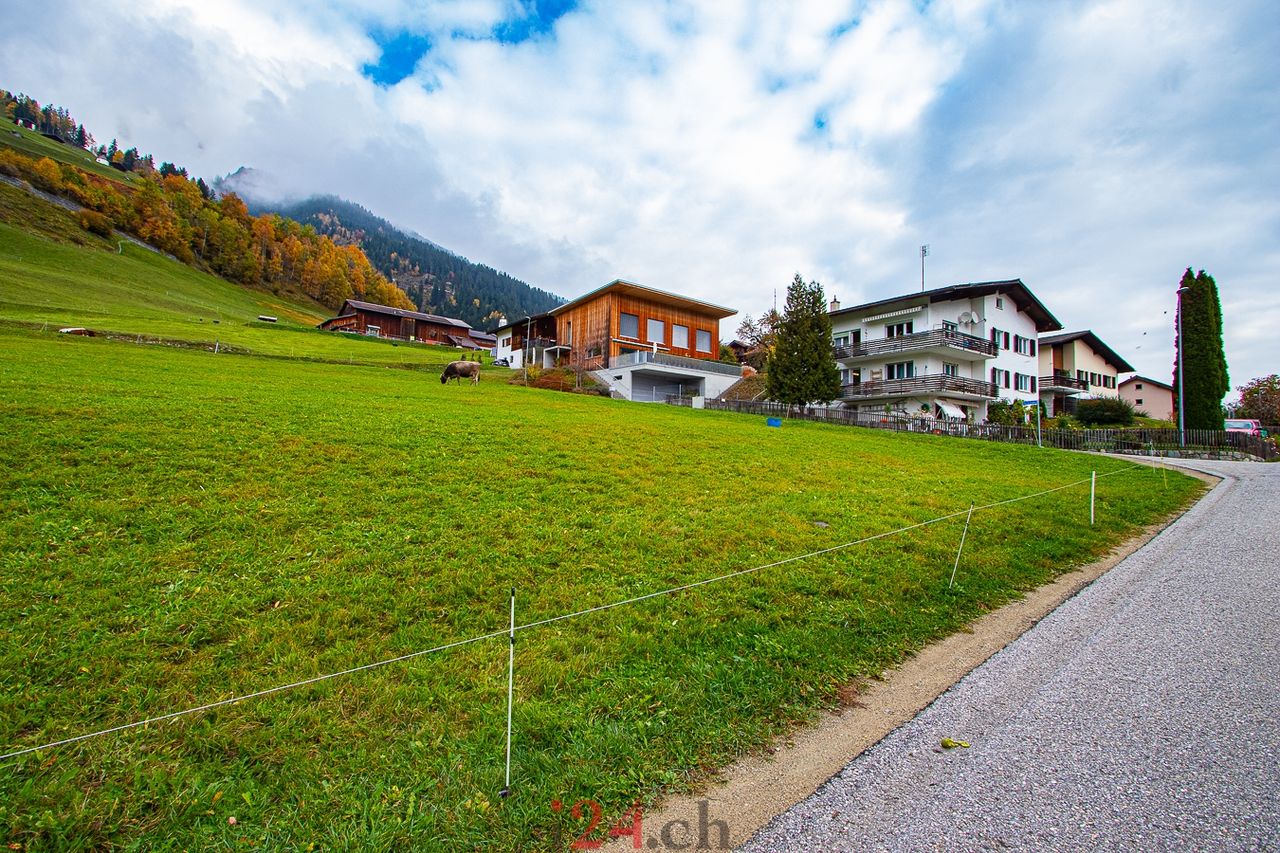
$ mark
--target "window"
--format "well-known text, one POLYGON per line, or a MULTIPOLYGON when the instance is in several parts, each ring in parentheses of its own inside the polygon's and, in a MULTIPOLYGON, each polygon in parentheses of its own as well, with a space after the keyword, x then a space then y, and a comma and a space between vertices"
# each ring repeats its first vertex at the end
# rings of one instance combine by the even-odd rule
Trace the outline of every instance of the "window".
POLYGON ((941 325, 944 332, 954 332, 958 331, 958 325, 956 322, 948 321, 943 321, 941 325))
POLYGON ((672 329, 672 347, 679 349, 688 349, 689 345, 689 330, 687 326, 677 324, 673 324, 672 329))
POLYGON ((1017 353, 1030 356, 1035 355, 1035 341, 1016 335, 1014 337, 1014 348, 1017 353))
POLYGON ((1020 391, 1031 392, 1035 391, 1034 383, 1035 381, 1033 377, 1018 373, 1014 375, 1014 389, 1020 391))
POLYGON ((1003 349, 1007 350, 1010 349, 1010 333, 1006 331, 1002 332, 1003 340, 1003 349))
POLYGON ((953 363, 947 363, 943 362, 943 374, 947 376, 958 376, 958 365, 953 363))
POLYGON ((886 325, 886 337, 890 338, 912 334, 913 332, 913 321, 905 321, 907 322, 886 325))
POLYGON ((1141 383, 1136 383, 1135 385, 1135 389, 1138 390, 1143 390, 1143 384, 1141 383))
POLYGON ((995 301, 996 303, 996 308, 999 310, 1003 310, 1004 306, 1004 301, 1002 297, 997 297, 995 301))
POLYGON ((1001 333, 997 328, 992 328, 991 333, 991 341, 998 351, 999 347, 1000 349, 1001 333))
POLYGON ((620 337, 638 338, 639 334, 639 319, 638 315, 623 312, 620 315, 620 324, 619 333, 620 337))
POLYGON ((646 340, 650 342, 661 343, 665 343, 665 325, 664 321, 657 319, 648 319, 646 329, 646 340))
POLYGON ((1135 404, 1139 406, 1143 405, 1143 399, 1141 398, 1136 398, 1135 400, 1135 404))
POLYGON ((565 333, 566 340, 563 342, 567 345, 572 345, 572 321, 566 321, 566 335, 565 333))
POLYGON ((843 333, 835 336, 833 340, 833 346, 840 347, 848 346, 849 342, 849 333, 843 333))
POLYGON ((696 330, 696 339, 697 351, 710 353, 712 350, 712 336, 710 331, 704 330, 696 330))
POLYGON ((1010 371, 997 368, 991 368, 991 382, 998 387, 1010 388, 1010 371))
POLYGON ((1087 381, 1086 372, 1077 368, 1076 372, 1076 376, 1077 380, 1083 381, 1087 381))
POLYGON ((896 379, 905 379, 914 377, 914 362, 908 361, 907 362, 891 363, 887 365, 887 378, 891 380, 896 379))
POLYGON ((502 339, 499 345, 505 348, 509 348, 511 343, 511 337, 509 336, 502 339))

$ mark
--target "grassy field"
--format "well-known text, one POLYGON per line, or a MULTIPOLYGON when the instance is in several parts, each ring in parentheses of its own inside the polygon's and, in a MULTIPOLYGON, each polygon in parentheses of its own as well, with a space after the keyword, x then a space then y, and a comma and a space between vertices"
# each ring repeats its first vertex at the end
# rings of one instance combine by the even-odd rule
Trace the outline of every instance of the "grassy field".
POLYGON ((141 249, 72 241, 63 218, 0 193, 0 692, 0 751, 23 748, 503 629, 513 585, 521 624, 799 555, 945 514, 1102 474, 1097 526, 1089 528, 1086 486, 975 514, 954 591, 946 588, 962 523, 958 520, 677 594, 525 631, 517 648, 513 797, 502 801, 507 642, 499 637, 363 673, 17 759, 0 766, 0 839, 14 849, 564 849, 586 826, 550 802, 594 799, 615 817, 631 803, 695 784, 721 765, 847 697, 848 686, 1072 566, 1093 559, 1141 525, 1168 515, 1199 494, 1198 482, 1110 459, 1024 447, 790 422, 771 430, 757 417, 634 404, 507 385, 490 369, 479 386, 442 386, 432 374, 383 368, 435 364, 453 353, 309 331, 317 309, 201 275, 141 249), (231 343, 250 355, 136 343, 130 335, 231 343), (119 331, 120 338, 58 336, 58 324, 119 331), (256 325, 257 313, 281 315, 281 326, 256 325))
POLYGON ((125 184, 131 183, 136 180, 132 173, 126 173, 111 167, 97 163, 95 155, 74 145, 62 144, 49 139, 36 132, 9 123, 4 125, 0 135, 0 144, 6 145, 28 155, 38 157, 48 157, 56 161, 73 165, 103 177, 125 184))
POLYGON ((322 305, 246 288, 198 271, 133 244, 100 238, 83 231, 69 212, 49 204, 37 203, 21 190, 0 183, 0 320, 47 328, 78 326, 127 335, 228 345, 263 355, 411 366, 435 366, 457 358, 459 351, 434 346, 364 338, 319 331, 314 326, 330 314, 322 305), (276 316, 279 322, 272 324, 257 322, 258 315, 276 316))
MULTIPOLYGON (((0 492, 0 742, 31 745, 503 628, 509 587, 517 586, 522 623, 842 543, 916 521, 1126 467, 1126 463, 1047 450, 792 423, 768 430, 758 418, 620 403, 485 382, 461 389, 406 371, 281 361, 0 329, 0 419, 5 437, 0 492)), ((1144 470, 1101 479, 1098 527, 1087 526, 1087 488, 1072 489, 975 516, 955 592, 945 588, 959 533, 958 521, 706 588, 528 631, 518 648, 514 798, 501 802, 506 646, 501 639, 150 728, 27 757, 0 770, 0 821, 9 842, 34 850, 136 845, 176 849, 258 843, 268 848, 556 849, 574 837, 575 821, 549 811, 551 799, 594 798, 613 811, 665 788, 678 788, 836 700, 840 686, 883 667, 1182 505, 1198 488, 1186 478, 1144 470)))

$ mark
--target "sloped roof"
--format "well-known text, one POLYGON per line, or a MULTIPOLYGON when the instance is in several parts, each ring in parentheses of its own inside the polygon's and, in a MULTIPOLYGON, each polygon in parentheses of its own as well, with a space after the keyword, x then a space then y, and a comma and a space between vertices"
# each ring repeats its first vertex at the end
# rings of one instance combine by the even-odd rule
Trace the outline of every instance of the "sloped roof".
POLYGON ((1131 372, 1135 369, 1089 329, 1075 332, 1069 332, 1041 337, 1039 341, 1041 347, 1067 343, 1078 340, 1083 340, 1087 345, 1120 373, 1131 372))
POLYGON ((1174 391, 1173 386, 1167 383, 1144 376, 1140 375, 1136 375, 1126 378, 1118 384, 1125 385, 1132 382, 1143 382, 1163 389, 1172 392, 1174 391))
POLYGON ((617 279, 605 285, 553 309, 549 313, 554 315, 609 292, 616 292, 664 303, 673 304, 688 308, 722 319, 736 314, 737 310, 626 281, 617 279))
POLYGON ((347 313, 348 307, 372 313, 376 313, 403 318, 408 318, 466 329, 472 328, 468 324, 460 320, 437 315, 407 310, 379 304, 348 299, 344 302, 341 313, 347 313))
POLYGON ((456 346, 468 349, 482 349, 484 348, 468 336, 460 336, 446 333, 445 337, 456 346))
POLYGON ((887 306, 897 303, 916 303, 921 305, 996 294, 1007 294, 1022 311, 1032 318, 1040 332, 1060 330, 1063 326, 1020 279, 956 284, 916 293, 911 293, 839 309, 830 313, 832 317, 887 306))

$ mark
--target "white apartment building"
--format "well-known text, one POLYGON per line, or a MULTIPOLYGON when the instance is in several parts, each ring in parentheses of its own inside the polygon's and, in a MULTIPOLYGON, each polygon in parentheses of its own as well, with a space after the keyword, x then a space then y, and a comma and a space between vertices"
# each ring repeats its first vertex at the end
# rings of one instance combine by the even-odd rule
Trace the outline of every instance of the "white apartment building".
POLYGON ((835 357, 842 376, 841 402, 848 408, 950 418, 986 419, 988 403, 1000 398, 1033 400, 1038 397, 1038 338, 1041 333, 1062 329, 1062 325, 1019 279, 954 285, 845 308, 833 299, 830 312, 835 357))

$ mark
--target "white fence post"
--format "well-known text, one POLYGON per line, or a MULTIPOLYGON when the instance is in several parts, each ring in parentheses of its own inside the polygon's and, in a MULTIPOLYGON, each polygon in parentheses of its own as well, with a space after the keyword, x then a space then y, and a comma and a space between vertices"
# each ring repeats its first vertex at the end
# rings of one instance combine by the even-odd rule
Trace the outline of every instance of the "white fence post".
POLYGON ((954 584, 954 580, 969 527, 974 505, 972 502, 966 516, 966 520, 959 546, 955 562, 948 586, 950 590, 954 584))
POLYGON ((1095 506, 1096 484, 1096 470, 1091 472, 1090 491, 1090 525, 1093 526, 1095 522, 1095 506))
POLYGON ((508 683, 508 701, 506 751, 505 784, 499 796, 504 798, 510 795, 511 755, 513 704, 514 661, 515 637, 515 589, 514 586, 511 590, 510 607, 509 660, 508 683))

